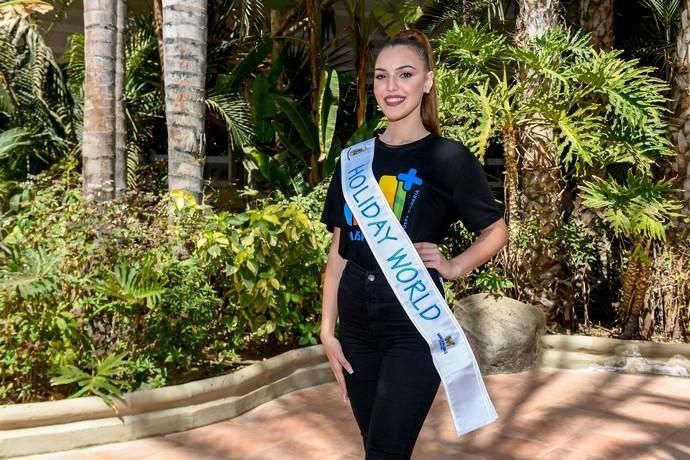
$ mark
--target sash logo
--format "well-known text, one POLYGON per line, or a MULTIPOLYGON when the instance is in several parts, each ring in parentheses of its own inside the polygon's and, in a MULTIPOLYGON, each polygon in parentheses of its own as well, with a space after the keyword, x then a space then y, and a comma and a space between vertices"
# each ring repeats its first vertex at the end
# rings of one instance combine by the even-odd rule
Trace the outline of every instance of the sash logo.
POLYGON ((365 145, 357 148, 351 148, 351 149, 347 151, 347 159, 349 160, 353 158, 357 155, 366 152, 369 148, 365 145))
POLYGON ((447 336, 443 337, 440 333, 437 333, 438 341, 440 349, 442 350, 444 354, 448 354, 448 349, 454 347, 456 344, 454 340, 453 340, 451 336, 447 336))

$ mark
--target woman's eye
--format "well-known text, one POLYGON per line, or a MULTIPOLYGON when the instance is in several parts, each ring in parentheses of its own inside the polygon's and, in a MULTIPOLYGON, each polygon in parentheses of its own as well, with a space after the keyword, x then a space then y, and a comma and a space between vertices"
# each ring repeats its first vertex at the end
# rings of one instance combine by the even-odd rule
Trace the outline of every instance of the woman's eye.
POLYGON ((401 74, 401 77, 406 78, 410 78, 412 75, 413 74, 409 72, 405 72, 401 74))
POLYGON ((385 78, 385 75, 379 74, 375 76, 375 79, 381 79, 385 78))

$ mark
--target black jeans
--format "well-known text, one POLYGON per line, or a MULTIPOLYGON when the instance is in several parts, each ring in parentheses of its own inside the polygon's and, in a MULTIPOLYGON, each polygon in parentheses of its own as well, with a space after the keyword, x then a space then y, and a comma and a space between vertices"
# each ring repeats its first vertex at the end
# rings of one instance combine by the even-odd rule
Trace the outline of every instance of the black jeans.
MULTIPOLYGON (((348 261, 341 278, 338 291, 339 335, 344 354, 355 372, 351 375, 345 372, 346 385, 353 412, 363 438, 366 460, 409 459, 422 426, 439 387, 440 378, 433 364, 428 345, 419 333, 399 303, 381 271, 370 271, 348 261)), ((442 292, 444 287, 436 270, 430 270, 433 279, 442 292)))

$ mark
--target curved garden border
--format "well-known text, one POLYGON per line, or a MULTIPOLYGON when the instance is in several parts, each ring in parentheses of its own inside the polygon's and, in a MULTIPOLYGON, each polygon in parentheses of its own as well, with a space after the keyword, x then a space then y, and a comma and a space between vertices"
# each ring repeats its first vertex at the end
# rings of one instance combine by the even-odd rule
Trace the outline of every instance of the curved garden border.
MULTIPOLYGON (((272 399, 295 390, 334 381, 322 345, 290 351, 227 375, 158 389, 138 391, 124 395, 117 403, 119 416, 98 397, 89 397, 70 400, 0 406, 0 458, 74 449, 91 445, 117 442, 187 430, 234 417, 272 399)), ((690 344, 669 344, 619 340, 594 337, 554 335, 542 337, 540 363, 542 367, 603 369, 611 371, 634 372, 687 376, 690 369, 690 344)))
POLYGON ((187 430, 234 417, 259 405, 292 391, 332 381, 333 377, 322 345, 292 350, 227 375, 163 388, 137 391, 125 395, 116 401, 118 415, 98 397, 89 397, 67 400, 0 406, 0 458, 74 449, 91 445, 117 442, 187 430))

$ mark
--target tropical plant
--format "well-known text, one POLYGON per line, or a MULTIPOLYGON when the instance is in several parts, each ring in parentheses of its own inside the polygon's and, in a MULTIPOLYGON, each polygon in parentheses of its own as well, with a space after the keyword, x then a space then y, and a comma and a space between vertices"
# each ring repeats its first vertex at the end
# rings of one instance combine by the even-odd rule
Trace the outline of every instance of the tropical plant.
POLYGON ((465 26, 480 26, 489 25, 496 19, 502 22, 505 18, 505 11, 515 4, 515 0, 482 0, 470 1, 464 0, 444 1, 434 0, 424 4, 421 17, 415 23, 415 27, 430 35, 439 36, 451 29, 455 23, 465 26))
POLYGON ((340 140, 335 137, 339 106, 340 85, 337 71, 327 68, 323 69, 318 91, 317 118, 315 122, 306 110, 298 103, 280 93, 276 87, 279 70, 274 66, 269 73, 259 75, 254 82, 253 104, 256 130, 256 140, 265 145, 249 148, 245 169, 249 171, 257 171, 270 186, 277 187, 288 193, 302 193, 308 189, 304 179, 315 166, 308 160, 313 152, 318 152, 316 167, 320 169, 319 174, 330 174, 334 168, 336 155, 340 147, 340 140), (274 136, 278 136, 280 142, 277 153, 271 151, 274 136))
POLYGON ((93 395, 98 396, 117 412, 117 409, 112 399, 113 396, 120 396, 123 389, 127 388, 127 384, 120 378, 126 371, 126 363, 125 358, 128 353, 123 353, 118 355, 110 354, 103 360, 98 360, 94 365, 90 373, 84 371, 73 365, 62 366, 57 369, 57 376, 50 380, 53 386, 72 384, 78 385, 79 389, 68 397, 75 398, 85 395, 93 395))
POLYGON ((50 49, 45 42, 32 16, 25 15, 0 19, 0 127, 2 131, 0 160, 0 210, 6 206, 7 200, 21 180, 44 169, 54 161, 65 156, 76 147, 76 132, 72 112, 72 100, 63 75, 50 49))
MULTIPOLYGON (((652 76, 653 69, 641 67, 635 62, 621 59, 619 51, 597 53, 589 45, 586 36, 568 33, 557 27, 527 47, 494 46, 502 39, 493 33, 457 27, 440 39, 441 63, 438 82, 441 99, 441 111, 447 133, 459 136, 480 159, 490 142, 502 142, 506 171, 505 187, 507 212, 514 236, 526 231, 532 221, 539 222, 539 230, 531 239, 531 244, 523 246, 512 240, 509 249, 516 258, 509 272, 515 279, 518 292, 543 300, 562 321, 573 321, 573 297, 566 298, 566 290, 559 292, 559 303, 552 303, 554 298, 536 294, 559 288, 558 283, 567 281, 556 273, 568 268, 565 258, 558 267, 552 263, 568 254, 563 241, 556 237, 565 220, 564 206, 545 206, 544 193, 525 193, 532 185, 522 173, 522 182, 518 183, 519 158, 525 168, 524 146, 517 134, 524 127, 550 132, 551 142, 543 145, 557 163, 549 177, 567 179, 569 193, 576 198, 585 178, 594 177, 612 181, 608 171, 621 167, 650 178, 648 185, 656 184, 651 174, 654 165, 672 154, 664 126, 665 84, 652 76), (525 250, 550 268, 523 272, 525 250), (510 81, 506 71, 495 72, 495 68, 512 69, 523 65, 530 69, 521 80, 510 81), (539 81, 540 93, 525 97, 539 81), (549 217, 539 213, 540 205, 548 209, 549 217), (499 51, 483 51, 490 44, 499 51)), ((665 205, 673 207, 668 187, 662 187, 665 205)), ((655 223, 663 227, 670 223, 658 214, 655 223)), ((569 205, 580 202, 573 198, 569 205)))
POLYGON ((624 184, 595 177, 593 181, 585 181, 581 188, 584 204, 592 209, 601 210, 598 214, 613 230, 617 236, 624 236, 632 242, 632 248, 623 280, 621 314, 624 338, 633 338, 639 334, 639 317, 644 305, 652 274, 652 263, 650 256, 652 242, 666 240, 666 227, 677 217, 681 215, 677 212, 683 205, 669 197, 673 196, 672 181, 655 182, 649 175, 639 172, 633 173, 629 171, 624 184))
POLYGON ((647 65, 653 65, 659 69, 659 76, 667 82, 672 83, 674 76, 674 57, 676 45, 676 39, 681 31, 680 17, 681 11, 681 0, 642 0, 634 5, 628 5, 636 15, 632 24, 630 37, 625 40, 622 47, 628 54, 639 59, 647 65))

